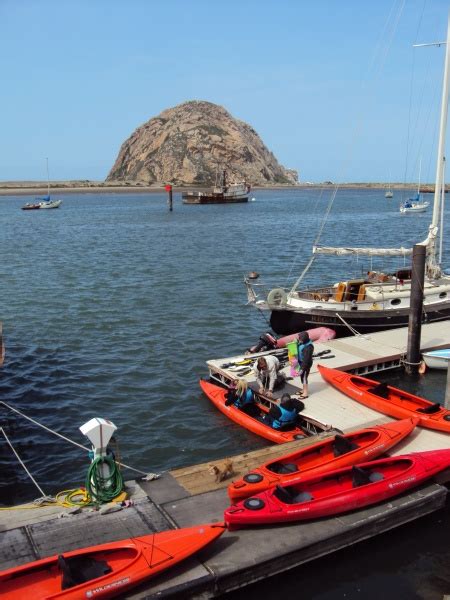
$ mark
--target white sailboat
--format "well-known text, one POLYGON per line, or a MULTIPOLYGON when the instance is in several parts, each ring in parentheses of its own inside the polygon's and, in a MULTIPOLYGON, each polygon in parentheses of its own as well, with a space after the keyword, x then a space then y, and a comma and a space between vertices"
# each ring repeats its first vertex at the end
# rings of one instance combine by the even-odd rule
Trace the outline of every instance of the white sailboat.
POLYGON ((393 194, 394 195, 391 187, 391 183, 389 181, 388 187, 385 193, 385 198, 393 198, 393 194))
MULTIPOLYGON (((322 326, 334 329, 338 335, 348 335, 352 332, 366 333, 408 325, 411 295, 411 269, 405 269, 389 274, 370 271, 364 278, 335 282, 322 287, 300 288, 301 282, 312 265, 317 254, 367 256, 407 256, 412 254, 412 248, 325 247, 319 245, 320 232, 313 247, 311 259, 291 289, 275 288, 265 294, 261 285, 253 275, 245 278, 249 303, 254 304, 258 309, 271 311, 270 324, 275 332, 283 335, 322 326)), ((449 14, 445 59, 440 121, 433 214, 427 238, 421 244, 426 246, 426 272, 423 291, 424 297, 423 305, 424 317, 429 322, 450 319, 450 276, 442 274, 440 266, 436 260, 436 251, 445 159, 444 155, 449 89, 450 37, 450 18, 449 14)))
POLYGON ((429 205, 429 201, 422 201, 420 193, 421 169, 421 160, 420 158, 419 171, 419 177, 417 193, 414 197, 408 199, 401 203, 399 210, 401 214, 412 213, 418 213, 425 212, 429 205))
POLYGON ((51 200, 50 195, 49 175, 48 162, 48 158, 46 158, 47 176, 47 196, 42 199, 39 203, 39 209, 49 209, 58 208, 61 204, 63 200, 51 200))

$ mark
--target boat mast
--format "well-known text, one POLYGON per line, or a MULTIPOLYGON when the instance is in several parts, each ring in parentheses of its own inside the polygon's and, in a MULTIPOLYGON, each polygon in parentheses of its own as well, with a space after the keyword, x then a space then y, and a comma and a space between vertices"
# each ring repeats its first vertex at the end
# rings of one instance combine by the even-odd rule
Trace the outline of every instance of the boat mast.
MULTIPOLYGON (((436 250, 436 239, 440 214, 441 191, 443 183, 443 179, 445 158, 445 140, 447 124, 449 84, 450 41, 450 14, 449 12, 446 47, 442 96, 440 120, 439 141, 437 159, 434 198, 434 203, 432 221, 429 228, 428 236, 426 241, 428 248, 426 262, 426 270, 428 278, 438 278, 441 274, 441 270, 435 260, 436 250)), ((442 45, 440 43, 432 45, 442 45)))
POLYGON ((50 197, 49 186, 49 177, 48 160, 48 156, 46 159, 47 181, 47 194, 48 198, 50 197))

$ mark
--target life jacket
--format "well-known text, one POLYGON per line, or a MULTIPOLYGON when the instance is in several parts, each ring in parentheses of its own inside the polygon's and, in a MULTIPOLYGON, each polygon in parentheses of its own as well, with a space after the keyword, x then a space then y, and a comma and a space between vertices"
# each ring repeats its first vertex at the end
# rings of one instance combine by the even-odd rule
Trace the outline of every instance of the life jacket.
POLYGON ((243 395, 239 396, 236 397, 236 401, 234 403, 235 406, 240 409, 249 404, 253 403, 254 398, 252 389, 247 389, 243 395))
POLYGON ((298 361, 300 365, 303 361, 303 352, 306 347, 310 345, 312 345, 312 341, 310 340, 305 344, 299 344, 298 347, 298 361))
POLYGON ((289 410, 280 405, 279 408, 282 414, 278 418, 273 420, 272 427, 275 429, 279 429, 283 426, 293 424, 295 423, 297 415, 297 411, 295 409, 289 410))

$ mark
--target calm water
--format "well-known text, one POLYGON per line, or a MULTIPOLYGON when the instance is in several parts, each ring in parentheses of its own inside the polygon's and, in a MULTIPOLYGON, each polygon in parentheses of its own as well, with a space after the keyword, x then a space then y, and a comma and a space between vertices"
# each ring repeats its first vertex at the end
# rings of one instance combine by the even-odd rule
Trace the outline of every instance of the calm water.
MULTIPOLYGON (((267 285, 287 285, 304 267, 330 194, 316 190, 254 191, 255 201, 235 206, 183 206, 177 194, 173 213, 168 213, 165 195, 66 195, 60 210, 21 212, 20 207, 30 198, 0 197, 2 309, 0 313, 7 352, 4 366, 0 373, 0 398, 53 429, 82 444, 88 444, 77 428, 94 416, 109 418, 116 424, 122 460, 139 469, 156 472, 262 447, 266 442, 236 427, 212 407, 199 391, 198 379, 207 374, 205 359, 237 354, 254 342, 267 327, 263 317, 247 305, 242 275, 251 270, 261 272, 267 285)), ((323 244, 401 246, 425 239, 431 214, 399 215, 399 197, 386 201, 383 191, 340 191, 322 238, 323 244)), ((47 494, 81 484, 89 461, 83 452, 2 408, 2 424, 19 454, 47 494)), ((329 592, 308 590, 307 597, 344 597, 368 580, 375 584, 373 568, 353 564, 360 552, 359 547, 319 563, 329 574, 329 592), (333 575, 335 561, 339 561, 339 575, 333 575)), ((0 500, 8 504, 38 497, 36 490, 3 441, 0 445, 0 500)), ((322 259, 314 271, 313 280, 330 279, 383 266, 347 259, 322 259)), ((380 549, 393 544, 402 546, 402 556, 410 550, 409 536, 421 539, 420 549, 427 541, 419 523, 384 537, 380 549)), ((440 399, 445 380, 441 374, 401 384, 426 390, 428 397, 440 399)), ((433 570, 437 560, 432 546, 444 529, 435 515, 427 521, 435 534, 419 557, 433 570)), ((392 561, 386 574, 380 562, 377 584, 388 583, 392 561)), ((299 576, 303 581, 313 567, 306 567, 299 576)), ((417 557, 413 554, 404 566, 410 568, 417 557)), ((378 551, 376 541, 370 549, 369 557, 378 551)))

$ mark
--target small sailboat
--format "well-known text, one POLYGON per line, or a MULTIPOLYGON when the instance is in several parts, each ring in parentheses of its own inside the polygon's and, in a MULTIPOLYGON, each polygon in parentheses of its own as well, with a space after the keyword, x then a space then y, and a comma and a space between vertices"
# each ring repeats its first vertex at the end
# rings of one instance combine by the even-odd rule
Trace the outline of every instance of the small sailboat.
POLYGON ((389 182, 388 187, 385 193, 385 198, 393 198, 393 194, 394 196, 391 186, 391 182, 390 184, 389 182))
POLYGON ((418 213, 425 212, 429 205, 429 201, 422 201, 421 198, 420 188, 421 168, 421 161, 420 159, 419 172, 419 180, 418 184, 417 193, 414 197, 410 198, 400 204, 400 213, 418 213))
POLYGON ((62 200, 52 200, 50 196, 49 174, 48 163, 48 158, 46 158, 47 174, 47 195, 42 198, 37 198, 38 202, 32 203, 28 203, 22 207, 22 210, 51 209, 58 208, 62 204, 62 200))

